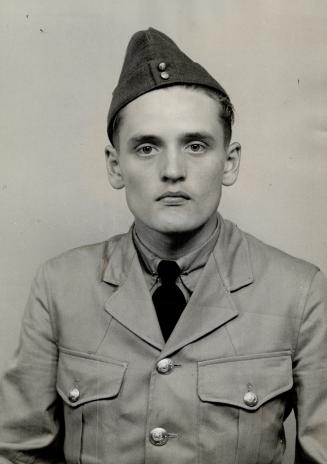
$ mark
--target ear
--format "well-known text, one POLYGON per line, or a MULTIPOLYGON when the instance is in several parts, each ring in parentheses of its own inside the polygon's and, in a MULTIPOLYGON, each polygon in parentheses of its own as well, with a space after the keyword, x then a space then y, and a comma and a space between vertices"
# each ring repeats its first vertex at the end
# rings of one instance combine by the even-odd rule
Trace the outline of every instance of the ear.
POLYGON ((125 186, 120 167, 118 151, 109 143, 105 148, 106 163, 108 178, 110 183, 112 187, 116 189, 120 189, 125 186))
POLYGON ((234 143, 230 144, 228 148, 227 148, 225 164, 224 168, 223 183, 224 186, 229 186, 233 185, 236 181, 238 176, 241 156, 241 145, 235 141, 234 143))

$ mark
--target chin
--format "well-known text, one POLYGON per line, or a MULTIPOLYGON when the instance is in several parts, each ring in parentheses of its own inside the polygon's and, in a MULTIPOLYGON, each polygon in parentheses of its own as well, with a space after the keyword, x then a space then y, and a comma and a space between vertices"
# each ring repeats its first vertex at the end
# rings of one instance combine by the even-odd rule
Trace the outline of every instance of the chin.
POLYGON ((152 228, 158 232, 163 234, 172 235, 179 234, 177 235, 184 234, 188 234, 194 232, 200 228, 201 228, 202 224, 192 223, 186 220, 181 220, 179 221, 173 221, 161 222, 157 224, 152 225, 152 228))

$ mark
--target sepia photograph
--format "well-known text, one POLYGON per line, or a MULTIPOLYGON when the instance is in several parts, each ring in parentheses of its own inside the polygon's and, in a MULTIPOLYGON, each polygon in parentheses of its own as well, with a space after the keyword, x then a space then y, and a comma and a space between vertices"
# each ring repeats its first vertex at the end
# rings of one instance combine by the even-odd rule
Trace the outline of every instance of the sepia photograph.
POLYGON ((327 3, 323 0, 96 0, 2 0, 0 4, 0 147, 1 258, 0 263, 0 464, 327 464, 327 3))

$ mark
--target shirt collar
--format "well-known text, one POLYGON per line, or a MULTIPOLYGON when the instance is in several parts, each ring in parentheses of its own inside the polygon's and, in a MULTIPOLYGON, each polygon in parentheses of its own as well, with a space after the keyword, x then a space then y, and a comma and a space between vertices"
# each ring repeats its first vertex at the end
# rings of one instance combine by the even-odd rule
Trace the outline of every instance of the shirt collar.
MULTIPOLYGON (((183 256, 177 259, 176 261, 180 268, 182 276, 186 276, 192 272, 205 266, 209 256, 215 247, 219 235, 221 222, 217 214, 217 221, 216 228, 206 242, 205 242, 195 249, 183 256)), ((135 246, 147 272, 153 275, 157 275, 157 267, 162 258, 160 258, 153 253, 142 241, 136 232, 135 227, 133 227, 132 234, 135 246)))
MULTIPOLYGON (((252 262, 248 239, 248 235, 238 229, 236 225, 229 221, 223 219, 218 213, 219 223, 219 228, 218 239, 213 251, 219 272, 224 284, 229 291, 235 291, 252 283, 254 279, 252 268, 252 262)), ((132 237, 132 229, 128 233, 112 237, 106 244, 105 251, 102 258, 101 273, 102 280, 110 284, 122 286, 130 271, 132 262, 135 258, 136 252, 135 246, 132 237)))

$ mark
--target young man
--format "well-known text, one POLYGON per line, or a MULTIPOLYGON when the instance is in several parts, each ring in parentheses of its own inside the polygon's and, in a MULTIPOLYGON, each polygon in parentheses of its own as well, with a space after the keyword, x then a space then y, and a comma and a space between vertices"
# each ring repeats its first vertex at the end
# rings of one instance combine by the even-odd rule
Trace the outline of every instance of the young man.
POLYGON ((296 464, 327 464, 327 287, 325 279, 317 268, 260 242, 217 214, 222 185, 229 186, 236 182, 240 160, 240 144, 231 142, 233 107, 226 92, 201 66, 191 60, 165 35, 153 29, 135 33, 130 42, 118 85, 114 93, 108 117, 109 144, 106 149, 109 179, 113 188, 125 188, 127 203, 136 220, 129 232, 102 243, 70 251, 44 264, 34 282, 23 325, 21 340, 14 365, 6 375, 2 384, 0 447, 3 463, 61 462, 74 463, 141 464, 145 463, 254 464, 281 463, 285 447, 283 422, 293 408, 297 422, 296 464))

